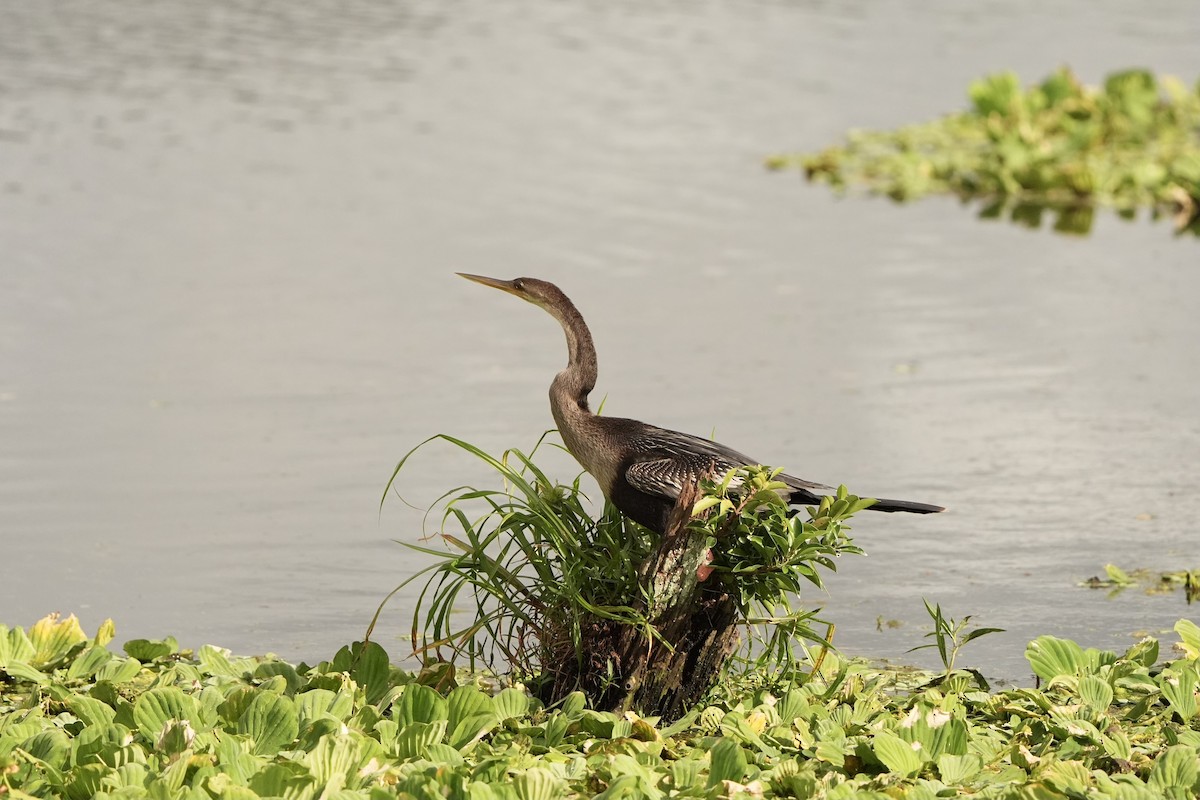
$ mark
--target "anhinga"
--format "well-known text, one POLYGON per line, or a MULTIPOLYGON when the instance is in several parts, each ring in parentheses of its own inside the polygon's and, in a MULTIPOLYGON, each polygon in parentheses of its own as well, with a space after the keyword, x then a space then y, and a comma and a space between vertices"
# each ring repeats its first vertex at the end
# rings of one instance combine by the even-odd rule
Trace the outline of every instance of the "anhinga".
MULTIPOLYGON (((567 367, 556 375, 549 390, 552 414, 565 445, 586 471, 595 477, 608 500, 629 518, 658 533, 663 533, 669 514, 685 483, 696 482, 708 473, 720 477, 730 469, 761 463, 721 444, 684 433, 664 429, 635 420, 595 415, 588 407, 588 395, 594 387, 598 374, 596 354, 591 334, 578 310, 558 287, 546 281, 526 277, 509 280, 459 273, 463 278, 511 293, 544 309, 562 324, 570 354, 567 367)), ((790 488, 790 504, 818 504, 821 497, 835 492, 835 488, 783 474, 777 477, 790 488)), ((890 512, 933 513, 945 510, 939 506, 914 502, 880 499, 870 510, 890 512)))

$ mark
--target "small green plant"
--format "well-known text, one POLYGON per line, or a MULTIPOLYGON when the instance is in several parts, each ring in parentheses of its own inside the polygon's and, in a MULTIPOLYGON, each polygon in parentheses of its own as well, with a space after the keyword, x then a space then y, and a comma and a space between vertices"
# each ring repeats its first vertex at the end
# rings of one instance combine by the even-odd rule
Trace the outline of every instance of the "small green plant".
POLYGON ((751 466, 700 484, 703 497, 694 507, 699 518, 691 524, 706 537, 712 554, 712 577, 735 598, 751 633, 735 665, 742 671, 788 675, 803 662, 810 662, 807 644, 831 645, 832 624, 818 618, 819 609, 799 607, 798 601, 808 587, 824 588, 820 570, 836 571, 836 559, 842 555, 864 553, 849 539, 847 520, 876 501, 852 496, 842 485, 835 496, 823 498, 819 506, 808 508, 807 519, 790 507, 780 494, 787 485, 774 479, 782 470, 751 466), (825 626, 825 633, 818 633, 817 625, 825 626))
MULTIPOLYGON (((961 649, 973 640, 989 634, 1003 632, 1002 628, 986 627, 967 630, 972 616, 968 615, 959 620, 945 616, 939 604, 931 605, 927 600, 923 600, 924 606, 933 623, 933 628, 923 637, 935 641, 912 648, 908 652, 932 648, 937 650, 945 670, 944 677, 949 677, 954 671, 957 658, 961 649)), ((986 683, 978 672, 969 670, 985 689, 986 683)))

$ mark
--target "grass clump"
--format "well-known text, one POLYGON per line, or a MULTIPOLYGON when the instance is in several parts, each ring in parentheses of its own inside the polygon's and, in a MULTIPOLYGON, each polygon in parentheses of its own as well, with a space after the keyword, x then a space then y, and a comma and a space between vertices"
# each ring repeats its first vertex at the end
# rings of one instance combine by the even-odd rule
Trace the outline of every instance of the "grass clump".
POLYGON ((1190 88, 1173 77, 1157 78, 1146 70, 1130 70, 1110 75, 1101 88, 1084 85, 1066 67, 1026 90, 1012 71, 992 75, 970 84, 970 110, 888 132, 853 132, 846 143, 814 154, 772 157, 767 165, 774 168, 801 167, 809 179, 841 188, 857 184, 901 202, 932 194, 953 194, 965 200, 983 200, 985 218, 1009 212, 1013 221, 1037 228, 1046 209, 1056 212, 1055 230, 1068 233, 1088 233, 1096 206, 1111 207, 1130 217, 1138 207, 1173 218, 1176 229, 1200 234, 1200 82, 1190 88))
POLYGON ((1176 625, 1181 653, 1161 663, 1159 641, 1146 638, 1122 654, 1085 648, 1071 641, 1043 635, 1025 653, 1042 686, 988 694, 960 676, 930 688, 928 675, 884 670, 831 653, 806 683, 730 695, 670 726, 651 716, 594 711, 578 692, 549 708, 518 687, 500 689, 485 676, 440 671, 412 674, 391 666, 378 644, 352 644, 316 666, 232 655, 216 646, 182 651, 172 640, 131 642, 114 652, 111 622, 90 638, 73 618, 48 617, 28 629, 0 627, 0 798, 264 798, 368 800, 399 797, 426 800, 554 800, 561 798, 904 798, 967 796, 1004 800, 1089 798, 1194 798, 1200 790, 1200 717, 1195 694, 1200 682, 1200 629, 1185 620, 1176 625))
MULTIPOLYGON (((428 538, 441 540, 443 548, 405 542, 407 546, 433 557, 437 561, 399 585, 390 597, 417 579, 427 579, 413 608, 412 635, 416 652, 428 658, 457 662, 471 670, 510 671, 527 678, 540 674, 544 667, 558 665, 565 654, 577 658, 589 627, 597 620, 611 620, 634 626, 646 626, 646 617, 630 604, 637 598, 638 566, 652 550, 652 535, 607 506, 598 520, 588 513, 578 477, 570 486, 553 482, 527 455, 512 448, 497 458, 455 437, 440 435, 430 439, 445 441, 487 464, 503 482, 500 489, 460 487, 444 494, 432 507, 442 509, 437 532, 428 538)), ((389 488, 415 449, 396 466, 389 488)))
MULTIPOLYGON (((541 688, 542 698, 552 702, 579 688, 601 707, 633 707, 678 717, 717 680, 731 655, 730 667, 785 676, 800 668, 808 641, 827 645, 832 626, 818 634, 816 612, 796 607, 796 597, 804 586, 822 587, 819 569, 834 569, 838 555, 861 552, 847 537, 846 519, 872 503, 842 491, 811 509, 808 520, 794 514, 777 492, 786 488, 767 467, 749 468, 703 482, 700 494, 680 502, 677 524, 661 537, 629 521, 609 505, 595 521, 588 515, 578 478, 570 485, 555 484, 529 457, 513 449, 496 458, 454 437, 436 436, 486 463, 504 483, 492 491, 463 486, 440 497, 440 527, 436 535, 448 549, 410 545, 438 560, 396 590, 422 577, 426 582, 414 607, 413 638, 417 652, 426 657, 511 673, 541 688)), ((393 473, 394 480, 412 452, 393 473)))

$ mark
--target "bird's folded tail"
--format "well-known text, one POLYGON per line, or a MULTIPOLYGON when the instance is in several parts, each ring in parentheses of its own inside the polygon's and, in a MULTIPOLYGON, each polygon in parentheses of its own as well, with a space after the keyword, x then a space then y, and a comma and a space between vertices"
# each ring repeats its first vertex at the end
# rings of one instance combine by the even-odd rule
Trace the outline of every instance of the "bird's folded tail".
POLYGON ((866 510, 889 512, 904 512, 922 514, 945 512, 945 507, 918 502, 898 500, 878 499, 876 503, 866 510))
MULTIPOLYGON (((884 499, 877 499, 874 505, 870 506, 867 510, 886 512, 902 512, 922 514, 936 513, 944 511, 944 507, 919 502, 884 499)), ((807 489, 794 489, 788 498, 790 503, 796 505, 816 505, 820 503, 823 496, 807 489)))

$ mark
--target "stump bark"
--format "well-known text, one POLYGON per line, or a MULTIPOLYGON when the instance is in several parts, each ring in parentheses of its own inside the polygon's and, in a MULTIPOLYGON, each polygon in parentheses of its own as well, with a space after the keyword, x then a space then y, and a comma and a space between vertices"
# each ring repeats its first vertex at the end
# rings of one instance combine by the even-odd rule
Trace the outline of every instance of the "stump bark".
POLYGON ((735 600, 709 578, 709 557, 705 535, 687 528, 699 490, 691 485, 680 495, 656 550, 642 565, 640 583, 650 601, 642 610, 656 634, 651 636, 645 629, 599 619, 584 635, 582 669, 572 656, 570 664, 558 664, 549 694, 554 699, 581 688, 599 710, 630 710, 672 721, 684 715, 715 683, 724 662, 738 645, 740 616, 735 600))

